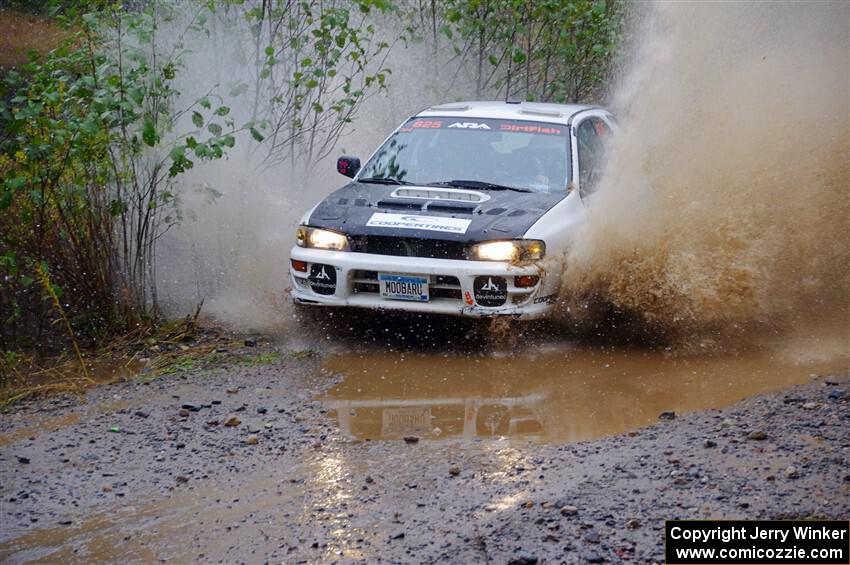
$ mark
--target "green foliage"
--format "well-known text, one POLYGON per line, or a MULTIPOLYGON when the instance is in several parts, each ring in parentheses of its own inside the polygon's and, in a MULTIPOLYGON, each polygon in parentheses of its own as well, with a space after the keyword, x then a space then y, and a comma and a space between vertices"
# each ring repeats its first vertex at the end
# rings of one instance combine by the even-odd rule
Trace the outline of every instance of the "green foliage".
POLYGON ((43 0, 38 11, 56 15, 69 31, 67 42, 44 57, 35 57, 18 72, 7 72, 0 87, 0 275, 7 282, 0 291, 0 311, 4 325, 2 346, 18 327, 42 344, 49 314, 32 283, 36 265, 46 265, 75 332, 94 337, 129 328, 158 314, 154 280, 156 240, 183 217, 179 176, 201 161, 222 158, 243 130, 266 150, 268 162, 288 160, 308 165, 329 152, 361 103, 371 94, 386 89, 389 72, 382 64, 389 45, 375 36, 374 16, 394 9, 390 0, 221 0, 125 4, 99 0, 43 0), (216 84, 194 102, 179 108, 176 84, 184 70, 187 38, 205 37, 207 20, 222 18, 220 29, 239 29, 245 36, 244 46, 255 46, 256 75, 252 85, 240 80, 228 85, 230 98, 250 93, 255 101, 249 122, 239 129, 216 84))
POLYGON ((5 327, 0 345, 21 344, 13 334, 32 336, 38 345, 49 328, 49 308, 33 285, 37 264, 49 271, 73 331, 90 338, 128 329, 159 315, 154 280, 157 240, 183 218, 179 177, 202 161, 223 158, 242 131, 267 151, 268 162, 287 160, 308 164, 327 154, 368 95, 386 89, 388 73, 381 60, 390 46, 376 37, 372 18, 394 8, 390 0, 194 0, 123 5, 105 0, 44 0, 44 10, 57 16, 69 31, 63 46, 4 75, 0 88, 0 275, 7 283, 0 290, 0 316, 5 327), (254 100, 249 121, 239 128, 218 84, 209 83, 204 95, 178 108, 178 82, 185 70, 186 45, 209 34, 206 23, 221 17, 219 29, 237 29, 257 51, 254 85, 239 79, 223 88, 229 98, 250 94, 254 100))
MULTIPOLYGON (((0 307, 7 327, 24 317, 19 299, 31 285, 38 268, 51 272, 74 329, 92 337, 131 327, 137 320, 157 316, 157 306, 151 283, 157 238, 182 217, 174 178, 192 167, 196 159, 218 159, 235 143, 235 129, 224 105, 212 112, 208 97, 179 109, 174 84, 185 54, 180 36, 156 39, 161 26, 175 14, 161 5, 138 12, 127 12, 117 5, 101 12, 67 16, 76 30, 60 47, 42 58, 34 55, 25 66, 2 76, 0 112, 0 274, 12 283, 0 295, 0 307), (197 131, 177 132, 178 121, 189 111, 197 131)), ((41 327, 46 314, 39 301, 30 300, 29 319, 41 327)), ((197 31, 199 17, 192 17, 186 31, 197 31)))
POLYGON ((249 27, 255 49, 255 60, 260 61, 253 90, 258 93, 253 111, 255 122, 250 130, 253 139, 264 143, 269 163, 299 159, 305 166, 329 154, 347 124, 351 123, 358 108, 369 95, 386 89, 390 70, 382 65, 390 44, 379 39, 371 22, 375 15, 394 9, 390 0, 303 0, 297 3, 286 0, 231 0, 225 4, 238 10, 249 27))
POLYGON ((445 23, 439 30, 455 44, 456 51, 475 75, 479 96, 494 96, 551 102, 579 102, 592 100, 605 85, 611 73, 613 58, 624 20, 624 5, 619 0, 445 0, 439 3, 445 23))
POLYGON ((276 352, 264 353, 251 356, 247 356, 239 360, 240 363, 250 366, 260 366, 278 363, 282 356, 276 352))
POLYGON ((161 375, 171 375, 183 373, 191 371, 196 368, 197 362, 195 358, 190 356, 186 356, 182 357, 178 357, 158 369, 157 373, 161 375))

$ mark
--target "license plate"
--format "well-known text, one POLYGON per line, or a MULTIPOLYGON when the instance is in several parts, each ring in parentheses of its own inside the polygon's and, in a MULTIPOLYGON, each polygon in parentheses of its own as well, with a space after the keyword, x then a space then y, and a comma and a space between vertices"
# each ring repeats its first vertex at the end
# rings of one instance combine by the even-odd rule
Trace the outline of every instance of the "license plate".
POLYGON ((425 302, 429 301, 429 280, 427 277, 403 275, 384 273, 379 273, 378 277, 380 290, 380 294, 383 298, 390 299, 414 301, 425 302))
POLYGON ((384 408, 382 414, 382 436, 397 436, 417 433, 423 434, 431 431, 431 410, 427 407, 406 407, 402 408, 384 408))

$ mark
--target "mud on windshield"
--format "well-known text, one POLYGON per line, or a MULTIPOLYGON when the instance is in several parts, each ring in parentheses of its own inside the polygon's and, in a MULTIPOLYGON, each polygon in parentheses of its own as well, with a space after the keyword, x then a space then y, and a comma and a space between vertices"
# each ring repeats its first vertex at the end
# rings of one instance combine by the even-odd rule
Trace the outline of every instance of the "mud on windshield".
POLYGON ((385 178, 418 185, 447 183, 456 180, 470 180, 546 193, 565 193, 570 180, 570 153, 568 128, 564 125, 530 121, 463 118, 429 117, 410 119, 388 139, 362 169, 359 178, 385 178))

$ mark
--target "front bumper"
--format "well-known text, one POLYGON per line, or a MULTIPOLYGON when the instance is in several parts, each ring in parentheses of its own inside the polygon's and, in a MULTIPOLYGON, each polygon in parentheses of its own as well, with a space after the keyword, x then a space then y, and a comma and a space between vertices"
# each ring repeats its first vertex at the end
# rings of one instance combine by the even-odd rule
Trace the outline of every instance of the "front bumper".
POLYGON ((290 262, 290 271, 293 298, 296 303, 312 305, 363 308, 476 317, 508 316, 523 319, 536 319, 545 316, 554 302, 554 294, 547 295, 545 273, 535 265, 521 267, 501 262, 437 259, 380 255, 352 252, 342 252, 296 247, 291 250, 291 260, 308 263, 306 272, 296 271, 290 262), (386 299, 379 294, 377 272, 429 277, 430 300, 426 302, 386 299), (483 306, 477 302, 474 286, 477 277, 502 278, 505 282, 507 296, 504 304, 497 306, 483 306), (335 284, 319 287, 322 293, 316 292, 310 276, 313 265, 332 267, 335 273, 335 284), (539 276, 538 284, 527 288, 516 287, 514 278, 522 275, 539 276))

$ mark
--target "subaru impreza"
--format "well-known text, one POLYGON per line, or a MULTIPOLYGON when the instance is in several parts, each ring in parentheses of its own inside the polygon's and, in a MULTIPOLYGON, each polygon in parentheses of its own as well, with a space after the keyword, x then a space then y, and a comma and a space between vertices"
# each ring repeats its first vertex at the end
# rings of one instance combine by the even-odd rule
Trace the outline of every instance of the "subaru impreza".
POLYGON ((431 107, 404 121, 363 165, 358 157, 344 156, 337 160, 337 171, 352 180, 322 200, 302 217, 290 258, 292 297, 297 304, 319 307, 346 307, 478 317, 544 318, 557 301, 565 257, 602 174, 608 138, 616 127, 611 112, 596 106, 500 102, 460 102, 431 107))

